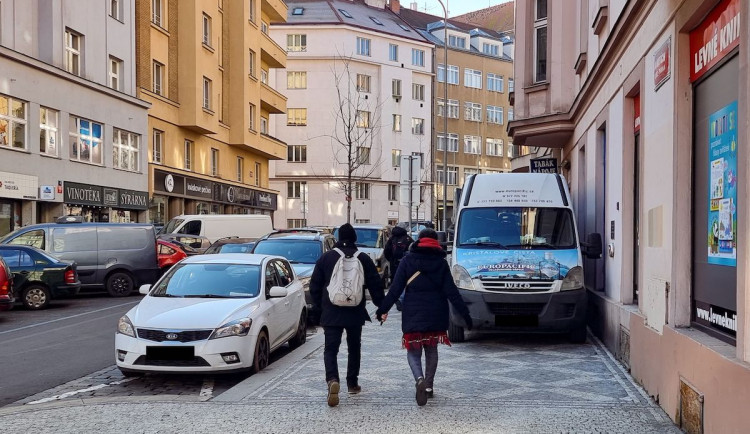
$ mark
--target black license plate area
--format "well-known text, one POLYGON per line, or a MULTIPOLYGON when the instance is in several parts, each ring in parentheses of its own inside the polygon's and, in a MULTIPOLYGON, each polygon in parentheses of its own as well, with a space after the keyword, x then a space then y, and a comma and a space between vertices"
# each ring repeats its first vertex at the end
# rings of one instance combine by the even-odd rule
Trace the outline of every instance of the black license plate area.
POLYGON ((537 315, 495 315, 495 325, 499 327, 538 327, 538 323, 539 323, 537 315))
POLYGON ((146 360, 161 360, 184 361, 193 360, 195 356, 194 346, 147 346, 146 353, 146 360))

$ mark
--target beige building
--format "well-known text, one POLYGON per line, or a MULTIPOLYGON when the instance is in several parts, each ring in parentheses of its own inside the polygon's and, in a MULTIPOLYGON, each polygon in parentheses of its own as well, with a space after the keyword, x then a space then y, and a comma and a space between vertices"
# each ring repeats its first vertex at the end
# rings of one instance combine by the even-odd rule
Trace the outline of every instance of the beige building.
POLYGON ((286 52, 268 36, 269 25, 286 21, 287 7, 282 0, 136 0, 137 82, 139 97, 151 103, 148 135, 150 220, 160 225, 180 213, 257 213, 272 214, 276 207, 277 192, 268 187, 269 160, 286 158, 286 144, 270 135, 268 127, 272 115, 286 113, 286 98, 269 85, 270 70, 285 67, 286 52))
POLYGON ((667 413, 687 432, 730 433, 747 432, 750 421, 750 284, 750 220, 748 216, 748 105, 750 89, 749 3, 744 0, 681 0, 677 1, 575 0, 566 1, 522 0, 516 1, 515 118, 508 127, 517 145, 554 149, 572 191, 580 234, 599 232, 605 241, 604 259, 585 261, 586 286, 589 290, 589 325, 667 413))
POLYGON ((466 176, 471 174, 511 171, 510 159, 519 153, 506 133, 506 122, 513 118, 513 109, 507 96, 513 91, 512 33, 481 28, 456 20, 448 20, 447 117, 447 139, 445 124, 446 109, 444 88, 446 80, 444 39, 446 33, 442 18, 405 8, 400 10, 400 16, 435 45, 434 108, 435 117, 433 136, 435 147, 433 164, 435 168, 435 206, 432 216, 440 228, 443 218, 443 177, 447 175, 447 194, 448 222, 452 214, 455 189, 462 185, 466 176), (447 153, 447 164, 443 161, 447 153))

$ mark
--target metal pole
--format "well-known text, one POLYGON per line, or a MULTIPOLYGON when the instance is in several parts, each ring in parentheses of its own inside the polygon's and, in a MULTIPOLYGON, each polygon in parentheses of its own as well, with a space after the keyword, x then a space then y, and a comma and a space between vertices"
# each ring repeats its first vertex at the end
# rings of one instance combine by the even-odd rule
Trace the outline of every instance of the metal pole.
POLYGON ((448 153, 447 149, 448 145, 448 75, 448 30, 447 25, 448 13, 446 5, 444 4, 442 0, 438 0, 444 11, 444 57, 443 61, 444 65, 444 80, 443 84, 444 88, 444 114, 443 118, 444 122, 444 138, 443 163, 443 195, 442 202, 443 210, 441 231, 447 231, 447 163, 448 153))
POLYGON ((408 156, 409 166, 409 171, 408 169, 409 177, 409 201, 408 218, 409 226, 407 232, 411 237, 412 225, 412 218, 413 196, 412 192, 413 186, 413 166, 412 162, 414 158, 413 154, 408 156))

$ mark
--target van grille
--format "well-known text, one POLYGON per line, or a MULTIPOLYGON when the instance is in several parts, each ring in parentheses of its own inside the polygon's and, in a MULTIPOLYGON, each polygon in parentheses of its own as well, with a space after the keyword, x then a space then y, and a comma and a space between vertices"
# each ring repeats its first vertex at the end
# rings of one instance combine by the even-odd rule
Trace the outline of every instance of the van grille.
POLYGON ((554 285, 554 281, 514 281, 495 279, 487 279, 485 278, 480 280, 484 289, 489 291, 510 292, 546 292, 551 291, 554 285))
POLYGON ((487 303, 488 308, 492 314, 507 316, 539 316, 543 310, 546 304, 544 303, 487 303))
POLYGON ((171 341, 178 342, 188 342, 204 340, 208 338, 212 332, 212 330, 190 330, 171 332, 160 330, 138 328, 137 332, 139 338, 157 342, 171 341), (177 335, 177 339, 167 339, 166 335, 172 333, 177 335))

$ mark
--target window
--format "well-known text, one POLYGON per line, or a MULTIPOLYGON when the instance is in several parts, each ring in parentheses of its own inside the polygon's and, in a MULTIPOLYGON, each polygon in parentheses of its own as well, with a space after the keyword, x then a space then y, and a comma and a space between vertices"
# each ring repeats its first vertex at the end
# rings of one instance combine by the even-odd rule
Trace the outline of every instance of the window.
POLYGON ((70 144, 70 160, 96 164, 103 164, 103 141, 103 125, 84 119, 71 116, 69 124, 70 144))
POLYGON ((420 101, 424 101, 425 97, 425 86, 421 84, 412 84, 412 99, 420 101))
POLYGON ((162 164, 163 144, 164 132, 156 129, 153 130, 152 147, 152 161, 157 164, 162 164))
POLYGON ((287 126, 307 126, 307 108, 287 108, 287 126))
POLYGON ((110 15, 111 17, 120 21, 123 21, 122 16, 121 4, 120 0, 111 0, 110 3, 110 15))
POLYGON ((152 0, 152 17, 151 21, 158 26, 163 28, 163 11, 164 13, 163 6, 163 0, 152 0))
MULTIPOLYGON (((459 119, 459 104, 458 100, 448 99, 448 117, 450 118, 459 119)), ((441 117, 445 115, 445 105, 443 99, 438 99, 438 111, 437 115, 441 117)))
POLYGON ((211 33, 212 21, 211 17, 204 13, 202 21, 202 41, 205 46, 212 47, 212 42, 211 33))
POLYGON ((299 15, 303 15, 304 11, 304 8, 300 7, 295 7, 293 10, 292 15, 299 16, 299 15))
POLYGON ((409 32, 411 31, 405 24, 401 23, 396 23, 400 26, 399 27, 403 29, 404 31, 409 32))
POLYGON ((163 92, 164 65, 156 61, 153 61, 153 78, 152 76, 153 83, 153 87, 152 89, 155 94, 160 95, 164 95, 163 92))
POLYGON ((184 169, 190 171, 193 169, 192 160, 193 162, 193 142, 189 140, 185 140, 184 145, 184 169))
POLYGON ((397 62, 398 60, 398 45, 394 44, 389 44, 389 60, 392 61, 397 62))
POLYGON ((454 35, 449 35, 449 46, 464 49, 466 48, 466 39, 467 38, 454 35))
POLYGON ((303 228, 307 227, 307 220, 305 219, 287 219, 287 228, 292 229, 299 228, 303 228))
POLYGON ((255 165, 255 169, 254 173, 255 177, 255 185, 260 187, 261 183, 261 181, 260 183, 261 177, 262 167, 260 163, 256 162, 255 165))
POLYGON ((202 106, 204 109, 211 110, 211 90, 212 84, 211 80, 203 76, 203 101, 202 106))
POLYGON ((256 0, 249 0, 249 20, 254 23, 256 22, 256 0))
POLYGON ((366 38, 358 37, 357 38, 357 54, 359 55, 366 56, 370 56, 370 50, 371 40, 366 38))
POLYGON ((513 120, 514 118, 514 111, 512 107, 508 109, 508 120, 509 122, 513 120))
POLYGON ((508 80, 508 92, 514 92, 514 79, 510 78, 508 80))
POLYGON ((487 73, 487 90, 492 91, 499 92, 503 92, 503 76, 491 73, 487 73))
POLYGON ((483 50, 482 50, 484 54, 494 56, 499 56, 499 45, 495 44, 485 43, 483 43, 483 50))
POLYGON ((343 9, 338 9, 341 14, 348 18, 353 18, 351 14, 347 11, 343 9))
POLYGON ((370 89, 371 77, 368 75, 361 74, 357 74, 357 90, 360 92, 370 93, 370 89))
POLYGON ((256 106, 250 102, 249 107, 249 129, 253 131, 256 131, 256 106))
MULTIPOLYGON (((458 152, 458 134, 453 133, 449 133, 448 136, 448 144, 447 142, 448 147, 447 151, 455 153, 458 152)), ((445 150, 446 143, 445 142, 445 133, 438 133, 437 136, 438 137, 437 150, 441 151, 445 150)))
POLYGON ((219 162, 219 153, 218 149, 212 148, 211 149, 210 159, 211 175, 214 176, 218 176, 219 174, 219 168, 218 170, 219 162))
POLYGON ((81 59, 82 43, 83 36, 74 32, 70 29, 66 29, 65 34, 65 70, 75 75, 81 75, 81 59))
POLYGON ((307 89, 307 73, 303 71, 287 71, 287 89, 307 89))
POLYGON ((392 82, 392 96, 395 98, 400 98, 401 96, 401 80, 397 79, 393 79, 392 82))
POLYGON ((287 199, 299 199, 302 195, 303 189, 306 189, 306 181, 287 181, 287 199))
POLYGON ((380 20, 374 17, 370 16, 369 18, 376 24, 382 26, 384 25, 380 20))
POLYGON ((356 116, 356 121, 357 127, 362 128, 370 128, 370 113, 371 112, 367 111, 358 110, 356 116))
POLYGON ((265 117, 261 116, 260 119, 260 130, 261 134, 268 134, 268 119, 265 117))
POLYGON ((356 156, 358 164, 363 165, 369 165, 370 163, 370 148, 368 147, 357 147, 356 153, 358 154, 356 156))
POLYGON ((503 157, 503 139, 498 139, 486 138, 486 155, 491 156, 498 156, 503 157))
POLYGON ((412 65, 417 66, 424 67, 425 63, 425 52, 424 50, 414 49, 413 47, 412 52, 412 65))
POLYGON ((401 151, 402 150, 394 149, 392 151, 392 167, 400 167, 400 163, 401 151))
POLYGON ((469 102, 465 102, 465 120, 480 122, 482 121, 482 105, 477 103, 469 102))
POLYGON ((114 57, 110 56, 109 61, 109 82, 111 88, 117 90, 121 90, 120 86, 121 82, 120 78, 122 70, 122 61, 114 57))
POLYGON ((139 171, 139 158, 140 152, 139 148, 140 136, 136 134, 117 129, 113 129, 113 167, 119 169, 135 172, 139 171))
POLYGON ((355 195, 356 199, 361 200, 366 200, 370 199, 370 191, 371 183, 363 183, 357 182, 359 183, 355 183, 355 195))
MULTIPOLYGON (((448 84, 459 84, 459 70, 458 66, 452 65, 448 65, 448 84)), ((437 73, 439 82, 445 82, 445 68, 444 64, 439 64, 437 73)))
POLYGON ((412 118, 412 134, 420 135, 424 135, 424 119, 418 118, 412 118))
MULTIPOLYGON (((45 107, 40 107, 40 153, 51 156, 57 156, 58 150, 59 137, 58 126, 59 112, 45 107)), ((0 127, 4 121, 0 119, 0 127)), ((2 131, 0 129, 0 135, 2 135, 2 131)))
POLYGON ((251 48, 249 51, 249 75, 252 77, 256 77, 256 54, 251 48))
POLYGON ((513 158, 515 153, 515 151, 514 146, 512 142, 509 142, 507 148, 507 157, 509 158, 513 158))
POLYGON ((243 182, 244 174, 244 158, 242 157, 237 157, 236 174, 236 180, 239 182, 243 182))
POLYGON ((397 201, 398 199, 398 187, 400 187, 396 184, 389 184, 388 187, 388 200, 391 201, 397 201))
POLYGON ((498 106, 491 106, 487 105, 487 122, 497 124, 503 124, 503 108, 498 106))
POLYGON ((547 0, 536 0, 535 3, 533 39, 533 72, 534 82, 543 82, 547 80, 547 0))
POLYGON ((464 77, 464 84, 466 87, 480 89, 482 88, 482 73, 481 71, 465 68, 464 77))
POLYGON ((267 22, 263 21, 261 21, 261 32, 267 35, 268 35, 269 28, 269 24, 267 22))
POLYGON ((268 85, 268 71, 265 69, 261 68, 261 74, 260 79, 261 83, 268 85))
POLYGON ((306 51, 307 47, 306 38, 306 34, 287 34, 287 52, 302 52, 306 51))
POLYGON ((400 114, 393 114, 393 131, 396 132, 401 132, 402 130, 401 119, 402 119, 400 114))
POLYGON ((476 136, 464 135, 464 153, 469 154, 481 154, 481 137, 476 136))
MULTIPOLYGON (((453 166, 447 166, 447 185, 457 185, 457 171, 458 173, 457 167, 453 166)), ((437 181, 440 185, 445 181, 445 171, 444 166, 437 166, 436 170, 437 174, 437 181)))
POLYGON ((288 148, 288 155, 287 162, 307 162, 307 145, 289 145, 288 148))

